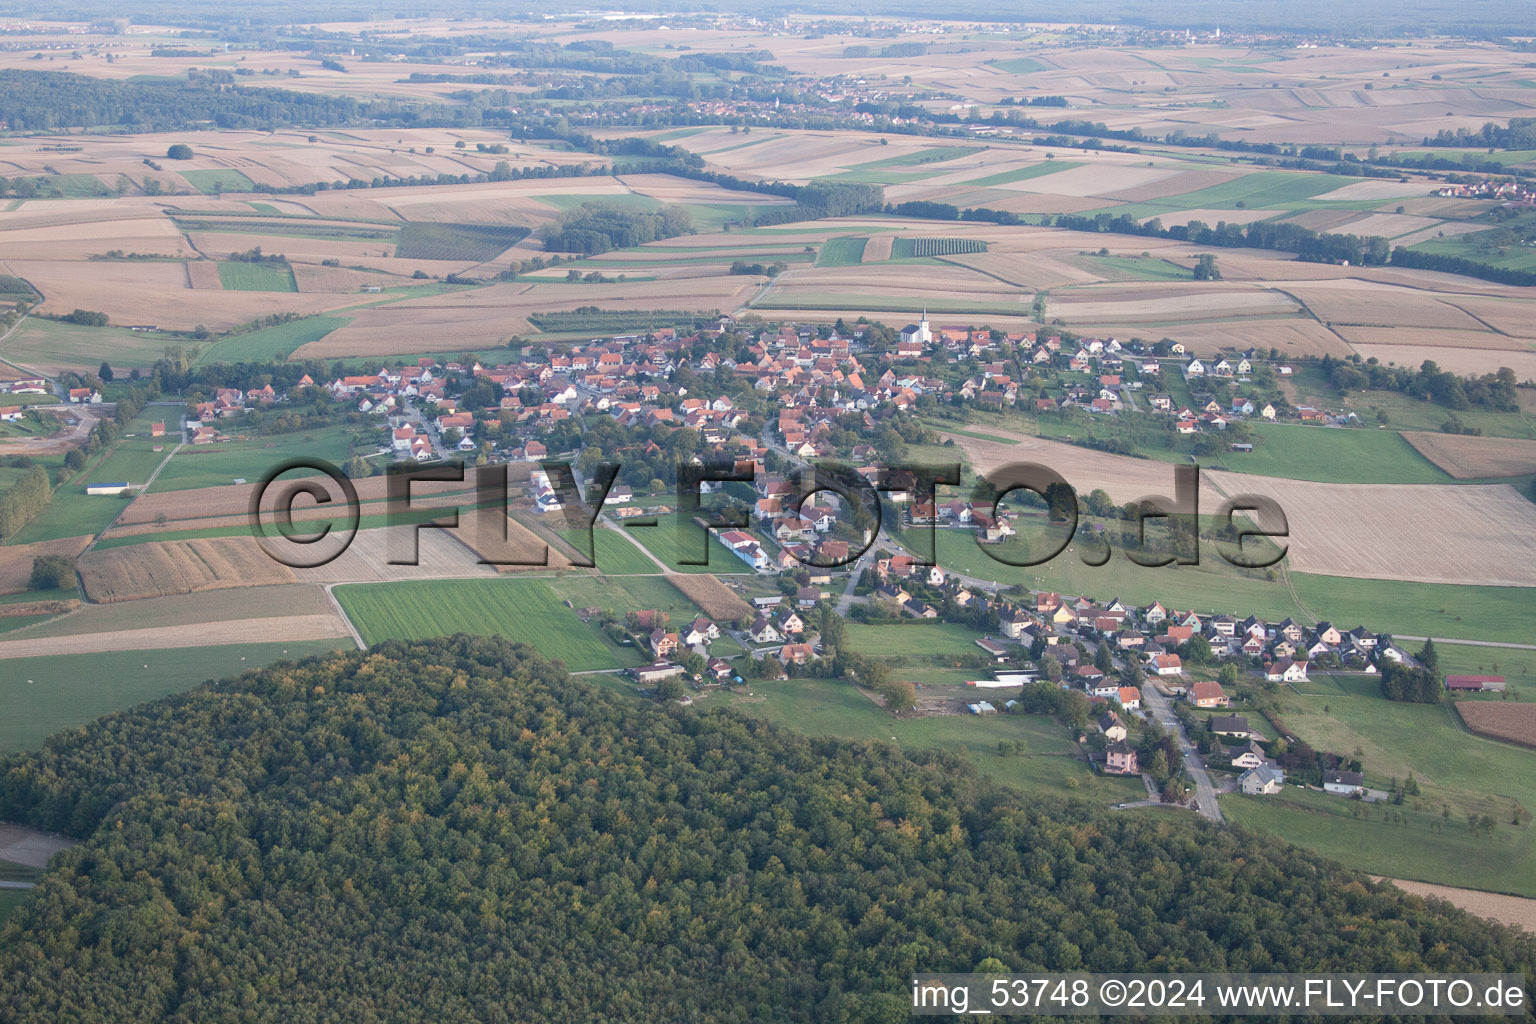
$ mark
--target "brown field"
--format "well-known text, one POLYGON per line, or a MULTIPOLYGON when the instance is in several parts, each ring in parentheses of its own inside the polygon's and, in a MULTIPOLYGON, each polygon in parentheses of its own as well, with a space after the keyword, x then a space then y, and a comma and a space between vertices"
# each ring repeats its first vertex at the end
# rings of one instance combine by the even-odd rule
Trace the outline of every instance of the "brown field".
POLYGON ((22 617, 38 615, 61 615, 82 607, 82 603, 77 599, 72 598, 64 600, 48 600, 12 603, 0 605, 0 617, 22 617))
POLYGON ((88 535, 30 544, 0 546, 0 593, 6 594, 23 592, 27 589, 34 560, 39 556, 53 554, 71 556, 78 556, 91 539, 88 535))
POLYGON ((1003 465, 1026 462, 1042 464, 1055 470, 1081 494, 1102 488, 1119 504, 1158 494, 1172 495, 1174 481, 1172 465, 1166 463, 1100 452, 1057 441, 1016 433, 989 425, 981 429, 987 434, 1015 441, 1007 444, 940 432, 942 438, 951 439, 964 453, 974 471, 984 475, 1003 465))
POLYGON ((531 527, 512 515, 505 516, 506 528, 505 541, 499 535, 500 519, 495 510, 478 511, 455 535, 474 562, 477 572, 492 573, 510 573, 570 569, 573 564, 567 553, 568 547, 558 536, 531 527), (488 564, 480 559, 499 564, 488 564))
MULTIPOLYGON (((315 568, 294 570, 295 576, 303 582, 323 583, 384 582, 403 580, 484 576, 496 576, 497 568, 479 562, 481 556, 473 545, 477 538, 476 517, 467 511, 461 515, 461 527, 456 530, 423 529, 419 531, 418 565, 390 565, 390 557, 407 558, 410 553, 410 527, 387 527, 360 531, 342 555, 326 565, 315 568)), ((566 565, 557 553, 551 553, 551 569, 566 565)))
POLYGON ((869 237, 864 248, 861 261, 865 263, 871 263, 882 262, 890 258, 895 237, 891 234, 877 234, 869 237))
POLYGON ((1053 291, 1047 300, 1046 317, 1063 319, 1068 325, 1111 323, 1185 323, 1238 317, 1273 316, 1295 312, 1295 304, 1285 296, 1272 291, 1240 287, 1206 287, 1193 283, 1173 290, 1164 284, 1139 287, 1130 285, 1094 286, 1053 291))
POLYGON ((1500 351, 1523 352, 1533 351, 1529 343, 1517 338, 1512 338, 1478 329, 1452 330, 1408 326, 1380 327, 1337 325, 1335 329, 1353 345, 1388 348, 1407 347, 1475 350, 1482 353, 1481 358, 1488 360, 1496 359, 1500 351))
POLYGON ((1536 704, 1508 701, 1458 700, 1453 703, 1458 713, 1473 734, 1536 749, 1536 704))
POLYGON ((274 638, 293 642, 350 637, 349 630, 334 613, 217 622, 215 629, 206 624, 164 626, 13 640, 0 642, 0 659, 43 657, 80 653, 98 653, 102 651, 146 650, 272 642, 274 638))
POLYGON ((1488 478, 1520 475, 1536 472, 1536 441, 1508 438, 1468 436, 1405 430, 1403 437, 1423 455, 1453 477, 1460 479, 1488 478))
POLYGON ((720 623, 751 619, 754 614, 752 607, 738 595, 725 586, 716 576, 707 574, 667 574, 666 579, 687 598, 697 605, 706 615, 720 623))
POLYGON ((1298 481, 1214 471, 1204 475, 1225 496, 1254 493, 1273 498, 1285 512, 1289 526, 1289 565, 1295 571, 1358 578, 1495 586, 1536 586, 1536 506, 1509 485, 1358 485, 1298 481))
MULTIPOLYGON (((1242 349, 1254 347, 1266 350, 1270 347, 1278 348, 1282 358, 1306 355, 1330 355, 1336 358, 1349 355, 1352 349, 1337 336, 1315 320, 1297 318, 1285 320, 1254 320, 1246 322, 1182 325, 1175 331, 1178 340, 1196 355, 1211 355, 1221 350, 1242 349)), ((1159 327, 1147 326, 1133 332, 1149 338, 1159 337, 1168 332, 1159 327)))
POLYGON ((1473 318, 1435 294, 1411 288, 1392 286, 1358 280, 1284 282, 1277 284, 1306 305, 1315 316, 1327 323, 1363 326, 1433 328, 1468 331, 1483 330, 1482 326, 1473 318))
POLYGON ((1434 360, 1442 369, 1466 375, 1478 375, 1494 372, 1500 367, 1507 366, 1514 370, 1519 381, 1536 381, 1536 351, 1512 351, 1499 349, 1430 347, 1417 345, 1375 344, 1353 343, 1354 349, 1364 358, 1376 357, 1380 362, 1417 368, 1426 360, 1434 360))
POLYGON ((157 542, 96 551, 81 558, 79 567, 86 594, 91 601, 107 603, 233 587, 265 586, 295 582, 293 571, 270 558, 253 539, 245 537, 157 542))
POLYGON ((1514 927, 1536 934, 1536 900, 1529 898, 1436 884, 1371 876, 1378 881, 1386 881, 1405 892, 1422 898, 1442 900, 1473 915, 1514 927))
POLYGON ((195 290, 222 290, 222 284, 217 264, 211 261, 201 260, 184 263, 189 287, 195 290))
POLYGON ((292 269, 297 289, 302 293, 316 292, 337 294, 357 292, 366 284, 390 285, 399 283, 382 274, 358 271, 345 268, 317 266, 305 263, 294 263, 292 269))
MULTIPOLYGON (((1470 314, 1486 322, 1495 329, 1523 338, 1536 338, 1536 301, 1528 298, 1487 296, 1477 295, 1456 298, 1450 301, 1470 314)), ((1523 292, 1529 295, 1529 288, 1523 292)))

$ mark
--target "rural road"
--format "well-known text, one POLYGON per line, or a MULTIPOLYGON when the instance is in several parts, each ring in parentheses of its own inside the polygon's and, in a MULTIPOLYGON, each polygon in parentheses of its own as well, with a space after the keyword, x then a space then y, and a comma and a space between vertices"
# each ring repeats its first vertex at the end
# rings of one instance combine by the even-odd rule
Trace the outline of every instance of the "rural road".
POLYGON ((1215 789, 1206 770, 1180 722, 1173 713, 1167 698, 1153 685, 1148 685, 1142 689, 1144 696, 1150 706, 1156 719, 1176 737, 1183 755, 1185 768, 1196 784, 1196 798, 1200 809, 1198 813, 1214 822, 1221 823, 1223 819, 1217 800, 1215 789))
POLYGON ((12 881, 0 880, 0 889, 21 890, 29 890, 36 887, 36 883, 32 882, 12 881))
POLYGON ((1473 640, 1448 638, 1415 636, 1393 634, 1394 639, 1399 640, 1423 642, 1432 638, 1436 644, 1449 644, 1527 650, 1536 650, 1536 644, 1508 642, 1481 641, 1473 640))

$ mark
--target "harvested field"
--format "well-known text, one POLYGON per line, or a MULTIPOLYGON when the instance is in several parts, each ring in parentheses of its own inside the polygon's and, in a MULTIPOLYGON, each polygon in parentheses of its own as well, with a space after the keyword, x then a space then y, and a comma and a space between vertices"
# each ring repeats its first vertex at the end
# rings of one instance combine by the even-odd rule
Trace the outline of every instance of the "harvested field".
POLYGON ((695 603, 707 615, 718 622, 723 623, 752 618, 754 613, 751 606, 712 575, 700 573, 696 574, 667 574, 666 579, 687 598, 695 603))
POLYGON ((1477 735, 1522 746, 1536 748, 1536 704, 1526 702, 1469 700, 1454 701, 1457 712, 1470 730, 1477 735))
POLYGON ((984 475, 1003 465, 1026 462, 1041 464, 1054 469, 1082 495, 1102 487, 1119 504, 1158 494, 1172 495, 1174 482, 1173 467, 1168 463, 1110 454, 1033 436, 1018 434, 989 425, 985 429, 987 433, 1014 443, 1002 443, 940 431, 940 436, 952 440, 963 451, 975 472, 984 475))
POLYGON ((1428 899, 1441 899, 1468 913, 1536 934, 1536 900, 1529 898, 1436 884, 1374 876, 1379 881, 1386 881, 1407 893, 1428 899))
POLYGON ((223 287, 217 263, 212 261, 190 261, 185 264, 188 286, 196 290, 222 290, 223 287))
MULTIPOLYGON (((1247 322, 1181 326, 1176 329, 1177 339, 1193 353, 1202 356, 1213 355, 1219 351, 1255 347, 1266 350, 1270 347, 1279 348, 1282 358, 1298 356, 1328 354, 1336 358, 1349 356, 1351 348, 1334 333, 1315 321, 1308 319, 1288 319, 1284 320, 1255 320, 1247 322)), ((1140 332, 1150 337, 1157 330, 1150 326, 1140 332)))
POLYGON ((1417 450, 1447 473, 1458 479, 1471 479, 1521 475, 1536 472, 1536 441, 1494 437, 1480 437, 1406 430, 1402 436, 1417 450))
POLYGON ((1297 481, 1208 470, 1205 476, 1224 496, 1252 493, 1270 496, 1286 512, 1289 528, 1289 565, 1293 571, 1358 578, 1494 586, 1536 586, 1536 507, 1509 485, 1357 485, 1297 481))
POLYGON ((402 526, 360 530, 344 553, 326 565, 314 568, 293 570, 295 577, 303 582, 326 583, 373 582, 454 577, 495 576, 496 568, 479 562, 480 555, 466 542, 474 540, 474 517, 468 512, 461 514, 461 527, 457 530, 424 529, 416 532, 418 540, 417 565, 391 565, 390 558, 409 558, 412 527, 402 526))
MULTIPOLYGON (((1494 350, 1518 352, 1532 351, 1530 344, 1521 339, 1508 337, 1479 329, 1451 330, 1407 326, 1379 327, 1336 325, 1337 331, 1352 344, 1387 348, 1406 347, 1439 348, 1450 350, 1494 350)), ((1486 351, 1482 358, 1489 360, 1497 358, 1496 351, 1486 351)))
POLYGON ((866 243, 862 256, 862 263, 871 263, 882 262, 890 258, 895 235, 889 234, 878 234, 870 237, 866 243))
POLYGON ((1321 201, 1345 201, 1352 202, 1378 200, 1385 202, 1392 199, 1422 197, 1429 190, 1423 182, 1402 182, 1383 180, 1373 180, 1349 184, 1314 197, 1321 201))
POLYGON ((1348 325, 1429 328, 1475 331, 1483 328, 1477 321, 1436 294, 1413 288, 1399 287, 1359 280, 1335 280, 1329 281, 1277 282, 1276 287, 1283 288, 1305 303, 1315 316, 1327 323, 1348 325))
POLYGON ((15 640, 0 642, 0 659, 41 657, 102 651, 147 650, 271 642, 275 636, 289 642, 349 637, 350 633, 339 617, 332 613, 229 621, 207 624, 166 626, 15 640))
POLYGON ((1069 324, 1131 323, 1182 323, 1237 317, 1281 315, 1294 312, 1295 304, 1284 295, 1265 290, 1245 288, 1205 288, 1193 283, 1171 295, 1164 284, 1142 289, 1124 285, 1102 288, 1091 287, 1053 292, 1047 300, 1046 317, 1061 318, 1069 324))
POLYGON ((1497 330, 1523 338, 1536 338, 1536 299, 1476 295, 1472 296, 1457 296, 1447 300, 1468 313, 1484 321, 1497 330))
POLYGON ((216 623, 239 620, 255 620, 329 613, 332 609, 323 587, 311 585, 285 585, 280 587, 237 588, 105 604, 84 604, 67 616, 31 626, 11 634, 7 639, 63 637, 86 633, 99 634, 139 628, 216 623))
POLYGON ((294 571, 270 558, 251 537, 237 537, 188 541, 154 542, 91 552, 80 559, 79 568, 87 597, 94 602, 106 603, 226 588, 274 585, 295 582, 294 571))
MULTIPOLYGON (((1225 183, 1241 177, 1243 173, 1218 170, 1178 170, 1169 168, 1157 169, 1150 168, 1146 171, 1157 173, 1156 177, 1147 178, 1143 183, 1116 191, 1107 197, 1126 202, 1140 202, 1182 195, 1225 183)), ((1207 220, 1214 225, 1216 220, 1207 220)))
POLYGON ((327 267, 295 262, 291 267, 298 292, 344 293, 357 292, 365 285, 380 285, 387 286, 398 283, 388 276, 380 273, 371 273, 336 267, 327 267))
POLYGON ((18 593, 27 590, 34 560, 41 555, 55 555, 78 556, 90 541, 89 535, 28 544, 0 546, 0 594, 18 593))
POLYGON ((1376 357, 1380 362, 1417 368, 1426 360, 1434 360, 1441 369, 1465 375, 1490 373, 1502 366, 1508 366, 1515 371, 1517 379, 1521 381, 1536 381, 1536 351, 1515 351, 1472 348, 1449 348, 1388 344, 1357 344, 1353 347, 1364 358, 1376 357))

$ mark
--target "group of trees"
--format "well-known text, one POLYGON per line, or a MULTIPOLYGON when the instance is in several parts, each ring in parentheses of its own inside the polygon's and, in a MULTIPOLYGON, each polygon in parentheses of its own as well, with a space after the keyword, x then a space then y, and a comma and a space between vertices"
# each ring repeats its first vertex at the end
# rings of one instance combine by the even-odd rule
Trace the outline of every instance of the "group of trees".
POLYGON ((958 756, 806 737, 731 713, 645 705, 568 677, 529 651, 496 639, 458 637, 289 662, 132 709, 56 737, 44 751, 0 760, 0 818, 79 837, 5 926, 0 947, 0 1000, 9 1021, 196 1019, 287 1021, 474 1018, 497 1006, 508 1020, 551 1019, 579 1004, 584 1019, 645 1022, 690 1019, 855 1022, 907 1019, 912 970, 1141 971, 1171 964, 1230 972, 1334 969, 1344 949, 1352 971, 1536 971, 1536 939, 1370 882, 1342 866, 1249 831, 1184 828, 989 786, 958 756))
POLYGON ((1464 377, 1442 369, 1432 360, 1424 360, 1417 370, 1404 366, 1389 366, 1376 361, 1362 362, 1357 359, 1336 360, 1326 353, 1319 363, 1319 368, 1340 391, 1371 389, 1398 392, 1414 398, 1431 401, 1453 410, 1464 410, 1476 407, 1505 412, 1519 410, 1516 374, 1511 368, 1502 367, 1495 373, 1464 377))
POLYGON ((693 233, 692 219, 688 209, 678 206, 666 206, 657 211, 636 211, 599 201, 586 203, 564 212, 553 222, 539 229, 538 235, 547 250, 590 255, 616 249, 627 248, 666 238, 693 233))
POLYGON ((9 542, 38 514, 48 505, 52 496, 52 486, 47 472, 42 466, 32 465, 8 488, 0 496, 0 539, 9 542))

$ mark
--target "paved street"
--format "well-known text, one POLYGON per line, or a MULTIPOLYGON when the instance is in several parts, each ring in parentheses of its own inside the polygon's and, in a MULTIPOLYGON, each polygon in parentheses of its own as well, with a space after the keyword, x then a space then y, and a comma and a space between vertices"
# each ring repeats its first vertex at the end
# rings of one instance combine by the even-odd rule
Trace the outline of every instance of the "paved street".
POLYGON ((1223 818, 1218 804, 1215 790, 1208 774, 1182 725, 1173 713, 1168 699, 1150 683, 1143 688, 1144 698, 1158 722, 1175 735, 1183 755, 1185 769, 1194 781, 1196 786, 1195 798, 1199 805, 1199 814, 1215 822, 1222 822, 1223 818))

